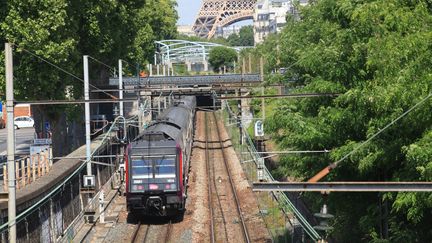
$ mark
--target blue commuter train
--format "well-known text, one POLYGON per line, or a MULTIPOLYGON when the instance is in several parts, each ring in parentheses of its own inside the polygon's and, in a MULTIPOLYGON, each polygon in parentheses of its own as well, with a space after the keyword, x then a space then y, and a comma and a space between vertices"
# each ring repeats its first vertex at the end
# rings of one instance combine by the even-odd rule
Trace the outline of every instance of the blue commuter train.
POLYGON ((126 188, 126 192, 127 208, 129 212, 137 212, 148 215, 165 216, 169 216, 178 215, 185 210, 185 205, 187 194, 187 182, 193 137, 196 100, 195 96, 186 96, 176 101, 173 106, 167 109, 142 133, 128 145, 125 154, 126 188))

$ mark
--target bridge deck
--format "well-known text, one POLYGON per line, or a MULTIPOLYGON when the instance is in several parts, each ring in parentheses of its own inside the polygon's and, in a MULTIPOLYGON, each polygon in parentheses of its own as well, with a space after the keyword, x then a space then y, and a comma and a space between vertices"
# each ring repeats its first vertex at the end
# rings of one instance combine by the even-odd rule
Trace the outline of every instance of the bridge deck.
MULTIPOLYGON (((261 74, 226 74, 224 75, 211 75, 189 76, 161 76, 139 77, 141 78, 133 77, 123 77, 123 82, 125 86, 135 85, 133 86, 142 85, 202 85, 224 84, 241 83, 257 83, 261 82, 261 74)), ((117 78, 109 78, 109 85, 115 86, 118 85, 119 79, 117 78)))

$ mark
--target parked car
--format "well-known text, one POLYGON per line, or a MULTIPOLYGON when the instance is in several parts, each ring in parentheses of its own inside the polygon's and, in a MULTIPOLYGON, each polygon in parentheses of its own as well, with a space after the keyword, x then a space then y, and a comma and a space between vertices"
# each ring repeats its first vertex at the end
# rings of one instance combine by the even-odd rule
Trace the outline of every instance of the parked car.
POLYGON ((0 129, 2 129, 6 127, 6 123, 0 116, 0 129))
POLYGON ((32 118, 28 116, 19 116, 14 119, 14 123, 15 129, 23 128, 28 127, 34 127, 34 122, 33 118, 32 118))

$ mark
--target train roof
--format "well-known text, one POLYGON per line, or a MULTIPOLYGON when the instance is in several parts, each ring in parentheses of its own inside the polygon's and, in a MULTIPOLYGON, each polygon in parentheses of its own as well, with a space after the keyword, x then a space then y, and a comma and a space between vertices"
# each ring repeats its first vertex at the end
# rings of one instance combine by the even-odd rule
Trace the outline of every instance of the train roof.
POLYGON ((167 108, 157 119, 154 123, 164 123, 169 124, 175 126, 180 129, 186 129, 192 118, 191 116, 192 110, 194 110, 196 106, 196 98, 193 96, 186 96, 181 99, 174 104, 174 106, 167 108))
POLYGON ((191 119, 191 113, 188 109, 181 107, 169 107, 164 113, 164 114, 159 117, 155 122, 156 123, 164 123, 172 125, 178 128, 179 129, 186 129, 190 119, 191 119))
POLYGON ((168 108, 141 134, 135 139, 134 143, 139 145, 140 141, 142 143, 158 143, 158 141, 163 141, 172 140, 180 144, 183 144, 183 132, 187 129, 193 118, 193 111, 196 106, 196 98, 193 96, 187 96, 177 101, 173 106, 168 108))
POLYGON ((163 133, 165 136, 165 138, 171 138, 172 140, 176 140, 176 141, 181 138, 181 130, 176 127, 171 125, 172 124, 159 123, 157 123, 147 128, 146 134, 147 133, 154 134, 163 133))

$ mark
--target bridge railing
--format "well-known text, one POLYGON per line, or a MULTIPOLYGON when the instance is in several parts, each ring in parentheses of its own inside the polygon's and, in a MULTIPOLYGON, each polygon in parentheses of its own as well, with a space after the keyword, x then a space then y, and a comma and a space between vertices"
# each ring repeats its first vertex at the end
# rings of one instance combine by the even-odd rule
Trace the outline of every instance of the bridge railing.
MULTIPOLYGON (((180 85, 178 86, 187 85, 204 85, 219 84, 242 83, 257 83, 261 82, 261 74, 226 74, 224 75, 207 75, 185 76, 160 76, 138 77, 123 77, 122 79, 124 86, 149 85, 180 85)), ((109 84, 114 86, 118 84, 120 78, 109 78, 109 84)))
MULTIPOLYGON (((228 102, 224 101, 223 103, 224 121, 232 140, 233 144, 239 143, 242 139, 242 145, 240 145, 239 158, 244 158, 244 149, 247 155, 247 159, 241 161, 243 165, 246 164, 250 165, 243 167, 250 171, 245 171, 248 176, 250 181, 258 181, 257 167, 263 168, 263 179, 270 182, 275 180, 264 164, 264 159, 257 151, 254 144, 247 131, 242 127, 239 128, 238 123, 239 120, 237 115, 232 110, 228 102), (241 129, 241 135, 239 134, 241 129)), ((293 214, 296 219, 306 233, 313 241, 317 241, 321 239, 321 237, 297 208, 293 202, 288 197, 284 192, 275 191, 271 193, 272 197, 276 200, 279 205, 279 207, 288 218, 292 218, 293 214)), ((295 225, 298 222, 292 221, 291 224, 295 225)))

